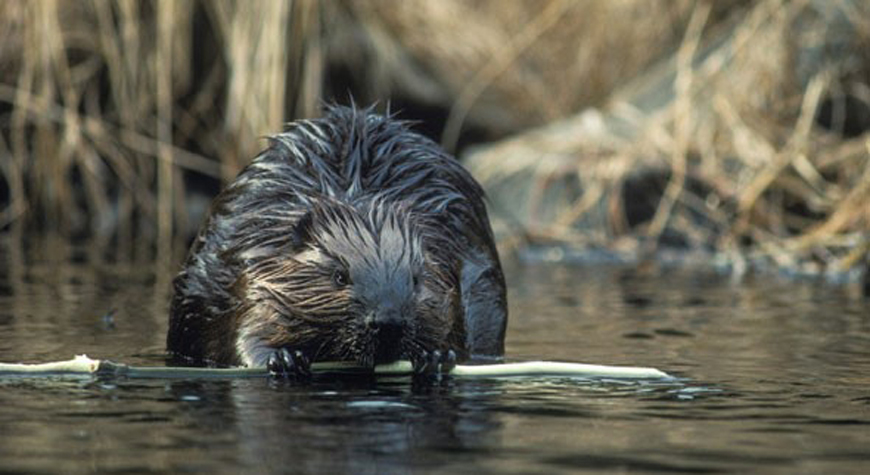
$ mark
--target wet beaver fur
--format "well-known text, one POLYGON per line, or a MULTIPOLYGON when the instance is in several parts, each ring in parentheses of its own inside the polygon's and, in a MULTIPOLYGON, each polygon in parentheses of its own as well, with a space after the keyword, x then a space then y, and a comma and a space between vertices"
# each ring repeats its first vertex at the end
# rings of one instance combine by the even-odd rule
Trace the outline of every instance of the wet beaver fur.
POLYGON ((504 280, 480 188, 470 174, 433 142, 409 130, 405 123, 353 107, 329 106, 324 118, 296 122, 284 133, 271 137, 269 146, 216 198, 180 273, 175 279, 167 343, 171 355, 198 364, 264 366, 284 375, 308 375, 310 361, 352 360, 367 367, 400 359, 411 359, 416 371, 427 373, 473 357, 501 357, 507 317, 504 280))

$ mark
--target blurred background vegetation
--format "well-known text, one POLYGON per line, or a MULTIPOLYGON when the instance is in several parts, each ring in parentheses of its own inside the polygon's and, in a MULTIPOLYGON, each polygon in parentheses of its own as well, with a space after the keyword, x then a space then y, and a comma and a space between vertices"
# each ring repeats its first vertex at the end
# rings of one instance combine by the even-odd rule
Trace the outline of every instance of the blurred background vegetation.
POLYGON ((738 273, 757 265, 850 279, 867 273, 870 238, 870 3, 862 1, 509 0, 235 1, 156 0, 0 1, 0 229, 10 235, 50 234, 96 243, 119 259, 167 259, 182 254, 214 194, 264 146, 263 138, 293 119, 316 116, 324 102, 372 104, 416 122, 415 128, 458 155, 488 189, 496 228, 504 249, 521 252, 539 245, 561 250, 550 257, 605 255, 609 259, 636 261, 669 249, 717 260, 738 273))

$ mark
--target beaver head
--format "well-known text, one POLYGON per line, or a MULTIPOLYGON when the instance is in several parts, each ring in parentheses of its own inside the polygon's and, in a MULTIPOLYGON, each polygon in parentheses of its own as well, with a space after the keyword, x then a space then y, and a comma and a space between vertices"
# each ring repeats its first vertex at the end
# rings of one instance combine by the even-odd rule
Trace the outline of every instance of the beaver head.
POLYGON ((433 248, 430 238, 436 229, 422 217, 411 213, 399 203, 373 199, 350 204, 322 197, 288 229, 279 225, 270 226, 267 219, 255 235, 257 242, 237 252, 244 268, 234 290, 245 308, 237 313, 239 320, 236 348, 242 362, 250 366, 263 366, 274 349, 285 347, 303 351, 312 361, 353 360, 367 367, 400 359, 418 360, 428 351, 461 348, 461 344, 450 345, 452 340, 461 342, 464 337, 459 319, 458 270, 452 268, 444 253, 450 250, 433 248))

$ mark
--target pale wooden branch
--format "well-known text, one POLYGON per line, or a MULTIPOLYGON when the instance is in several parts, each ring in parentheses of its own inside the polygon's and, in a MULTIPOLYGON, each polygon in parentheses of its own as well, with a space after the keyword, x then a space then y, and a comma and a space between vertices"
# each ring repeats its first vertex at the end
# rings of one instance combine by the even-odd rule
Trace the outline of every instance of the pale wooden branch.
MULTIPOLYGON (((35 364, 20 364, 0 363, 0 377, 19 376, 113 376, 143 379, 211 379, 265 377, 269 375, 267 368, 210 368, 188 367, 136 367, 104 360, 95 360, 79 354, 72 360, 35 364)), ((543 361, 480 365, 457 365, 449 374, 455 377, 479 377, 498 378, 524 376, 542 377, 565 376, 585 378, 630 379, 671 379, 671 375, 654 368, 613 366, 543 361)), ((311 369, 315 373, 367 371, 351 362, 314 362, 311 369)), ((374 368, 375 375, 408 375, 413 372, 410 361, 399 361, 385 365, 379 365, 374 368)))

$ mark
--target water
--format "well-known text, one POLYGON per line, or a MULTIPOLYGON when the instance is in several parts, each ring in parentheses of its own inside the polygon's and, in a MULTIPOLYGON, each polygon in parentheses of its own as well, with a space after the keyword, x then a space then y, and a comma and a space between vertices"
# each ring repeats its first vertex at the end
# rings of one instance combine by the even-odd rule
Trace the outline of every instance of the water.
MULTIPOLYGON (((863 473, 870 471, 870 301, 850 288, 759 277, 736 283, 711 271, 509 264, 511 314, 507 346, 509 357, 654 366, 682 377, 675 383, 633 383, 566 379, 456 380, 431 385, 369 380, 320 381, 301 386, 266 380, 200 381, 156 381, 76 379, 0 379, 0 473, 23 472, 244 472, 457 473, 546 473, 594 471, 666 472, 863 473)), ((77 353, 135 364, 161 365, 170 272, 148 264, 93 263, 100 250, 48 241, 23 251, 0 237, 0 362, 64 360, 77 353)))

